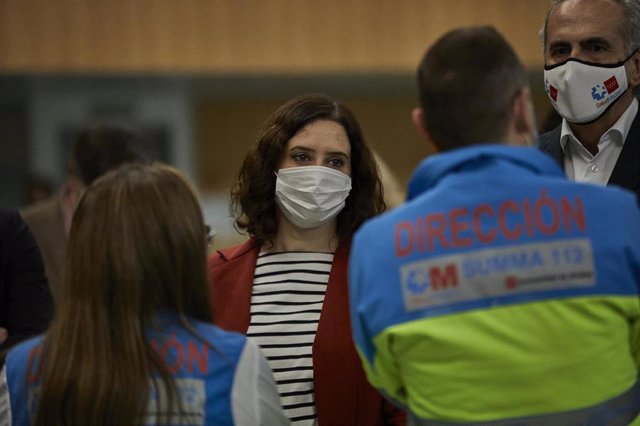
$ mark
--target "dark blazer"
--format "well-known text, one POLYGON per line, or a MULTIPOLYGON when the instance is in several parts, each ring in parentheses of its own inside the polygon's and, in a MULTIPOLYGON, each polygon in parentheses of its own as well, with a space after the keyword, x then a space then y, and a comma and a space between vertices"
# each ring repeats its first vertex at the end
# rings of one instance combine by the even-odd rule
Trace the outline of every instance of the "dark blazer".
POLYGON ((27 224, 37 243, 44 261, 46 275, 50 290, 56 303, 59 299, 59 291, 63 263, 66 253, 67 242, 68 238, 64 228, 64 219, 62 211, 62 207, 58 193, 51 197, 38 203, 27 207, 20 212, 23 219, 27 224))
MULTIPOLYGON (((320 425, 361 426, 404 424, 404 414, 383 401, 381 395, 368 383, 352 341, 348 299, 347 271, 350 243, 340 245, 335 253, 313 348, 313 363, 316 406, 320 425)), ((209 259, 209 271, 214 323, 225 329, 246 334, 250 323, 250 309, 253 280, 259 247, 253 239, 244 243, 215 253, 209 259)))
MULTIPOLYGON (((626 139, 622 150, 607 185, 616 185, 635 192, 640 200, 640 112, 638 112, 633 122, 630 130, 626 139)), ((560 145, 561 125, 553 130, 541 135, 539 141, 539 148, 553 157, 563 169, 564 167, 564 154, 560 145)))
POLYGON ((35 241, 27 226, 16 211, 0 211, 0 326, 8 330, 8 338, 0 346, 0 351, 7 349, 20 341, 43 332, 47 326, 52 312, 52 301, 46 280, 42 258, 35 241))

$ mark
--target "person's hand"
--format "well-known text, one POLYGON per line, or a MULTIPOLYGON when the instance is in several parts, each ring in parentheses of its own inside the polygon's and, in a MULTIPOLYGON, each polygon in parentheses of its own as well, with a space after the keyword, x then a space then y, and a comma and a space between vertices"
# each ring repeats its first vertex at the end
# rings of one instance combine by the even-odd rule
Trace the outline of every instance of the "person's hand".
POLYGON ((8 331, 4 328, 0 327, 0 344, 1 344, 5 341, 8 336, 8 331))

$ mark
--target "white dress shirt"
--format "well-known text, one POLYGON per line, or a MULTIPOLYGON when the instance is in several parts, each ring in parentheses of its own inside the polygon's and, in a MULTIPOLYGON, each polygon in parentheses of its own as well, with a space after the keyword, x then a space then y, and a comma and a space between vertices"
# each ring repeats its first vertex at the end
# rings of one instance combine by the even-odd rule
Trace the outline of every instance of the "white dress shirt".
POLYGON ((587 182, 602 185, 606 185, 611 175, 638 110, 638 100, 634 97, 630 105, 610 129, 602 135, 598 143, 598 154, 592 155, 580 142, 571 129, 567 121, 563 118, 560 141, 564 154, 564 169, 568 178, 580 182, 587 182))

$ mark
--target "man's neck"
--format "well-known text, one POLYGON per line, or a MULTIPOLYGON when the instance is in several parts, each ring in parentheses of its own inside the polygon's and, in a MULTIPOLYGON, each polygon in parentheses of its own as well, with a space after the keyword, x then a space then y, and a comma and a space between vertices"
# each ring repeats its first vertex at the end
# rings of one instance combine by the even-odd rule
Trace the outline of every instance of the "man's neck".
POLYGON ((598 144, 603 134, 613 126, 626 110, 632 102, 634 94, 631 87, 621 97, 607 112, 594 122, 586 124, 582 124, 568 123, 571 129, 578 140, 589 152, 594 155, 598 153, 598 144))
POLYGON ((72 219, 76 206, 86 188, 87 187, 75 178, 69 178, 62 187, 58 194, 62 212, 65 233, 68 237, 72 220, 72 219))
POLYGON ((311 229, 301 229, 296 227, 283 217, 279 216, 279 229, 277 234, 272 241, 272 247, 267 244, 263 246, 265 251, 272 252, 302 251, 321 252, 334 252, 337 248, 339 240, 336 231, 336 221, 335 219, 317 228, 311 229))

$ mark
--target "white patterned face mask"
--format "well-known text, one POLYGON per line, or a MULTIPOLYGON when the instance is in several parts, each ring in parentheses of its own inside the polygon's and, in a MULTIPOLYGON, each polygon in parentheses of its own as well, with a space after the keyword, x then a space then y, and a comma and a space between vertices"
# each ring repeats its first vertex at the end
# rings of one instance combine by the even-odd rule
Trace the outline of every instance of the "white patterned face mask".
POLYGON ((544 67, 545 89, 552 104, 559 114, 569 122, 581 124, 593 122, 605 113, 628 88, 628 83, 626 71, 624 65, 633 54, 628 58, 616 64, 597 64, 584 62, 574 58, 569 59, 561 63, 544 67))
POLYGON ((277 204, 284 215, 292 224, 302 229, 310 229, 318 227, 336 217, 345 205, 345 201, 351 189, 351 178, 347 175, 332 168, 321 166, 304 166, 282 169, 277 172, 275 195, 277 204))

